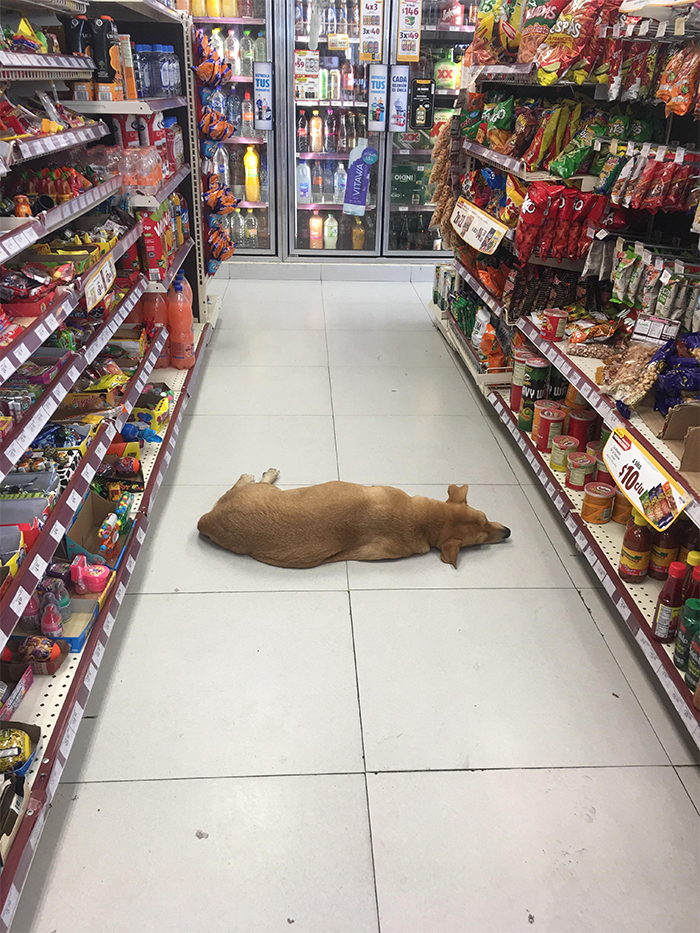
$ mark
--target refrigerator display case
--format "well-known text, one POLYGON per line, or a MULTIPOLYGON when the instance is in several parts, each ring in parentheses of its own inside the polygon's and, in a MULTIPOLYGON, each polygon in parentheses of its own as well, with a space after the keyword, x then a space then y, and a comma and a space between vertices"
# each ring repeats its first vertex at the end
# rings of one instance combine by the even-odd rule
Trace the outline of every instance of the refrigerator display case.
POLYGON ((298 0, 287 5, 287 25, 293 41, 286 83, 288 98, 292 103, 287 136, 290 156, 288 160, 289 252, 294 255, 378 255, 380 244, 378 220, 381 210, 381 175, 384 145, 383 134, 368 131, 368 97, 369 63, 360 58, 360 0, 298 0), (342 212, 348 172, 362 139, 377 151, 378 160, 369 166, 369 190, 364 213, 351 215, 342 212))
MULTIPOLYGON (((193 3, 194 31, 204 29, 222 58, 231 66, 231 80, 215 91, 197 82, 198 118, 204 105, 220 110, 236 128, 236 135, 219 144, 200 136, 202 181, 205 191, 212 176, 229 186, 240 202, 234 213, 223 215, 205 210, 205 234, 213 227, 222 227, 236 244, 236 254, 247 256, 268 256, 277 254, 278 245, 275 201, 275 150, 274 129, 257 129, 264 114, 258 111, 253 73, 260 63, 272 63, 272 0, 211 0, 205 5, 193 3), (207 16, 205 12, 217 12, 223 15, 207 16), (228 10, 240 15, 224 15, 228 10)), ((215 271, 216 262, 209 259, 209 272, 215 271)))

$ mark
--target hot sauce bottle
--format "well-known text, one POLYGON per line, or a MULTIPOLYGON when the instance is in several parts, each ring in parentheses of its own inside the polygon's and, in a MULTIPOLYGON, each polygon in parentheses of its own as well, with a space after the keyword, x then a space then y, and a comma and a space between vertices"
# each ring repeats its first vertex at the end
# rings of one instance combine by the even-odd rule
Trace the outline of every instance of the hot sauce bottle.
POLYGON ((651 634, 654 639, 660 642, 669 643, 675 638, 679 623, 683 602, 682 591, 686 568, 684 564, 674 560, 670 565, 667 579, 661 591, 655 612, 651 634))
POLYGON ((636 509, 633 513, 633 524, 627 528, 623 541, 618 571, 621 579, 626 582, 637 583, 644 581, 647 575, 652 543, 652 538, 647 521, 636 509))
POLYGON ((674 524, 667 528, 657 532, 654 537, 652 545, 648 570, 648 576, 658 580, 665 580, 668 575, 670 564, 677 560, 680 540, 680 536, 674 524))

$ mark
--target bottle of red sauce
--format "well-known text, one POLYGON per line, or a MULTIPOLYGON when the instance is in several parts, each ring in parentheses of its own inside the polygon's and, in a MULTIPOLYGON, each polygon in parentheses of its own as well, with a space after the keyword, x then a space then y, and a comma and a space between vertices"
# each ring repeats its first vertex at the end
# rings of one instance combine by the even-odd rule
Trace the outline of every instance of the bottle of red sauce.
POLYGON ((637 583, 644 581, 647 575, 652 543, 652 536, 646 519, 634 509, 633 514, 633 524, 627 528, 623 541, 619 564, 619 575, 624 582, 637 583))
MULTIPOLYGON (((688 565, 683 585, 683 600, 684 604, 688 599, 696 599, 700 598, 700 565, 696 565, 692 566, 688 565)), ((694 554, 699 552, 690 552, 694 554)))
POLYGON ((684 564, 674 560, 670 565, 667 580, 663 587, 658 600, 652 625, 652 637, 659 642, 669 643, 675 638, 678 628, 683 601, 682 591, 686 568, 684 564))
POLYGON ((674 523, 667 528, 657 532, 654 536, 651 551, 648 572, 649 577, 659 580, 666 580, 670 564, 678 559, 680 536, 674 523))

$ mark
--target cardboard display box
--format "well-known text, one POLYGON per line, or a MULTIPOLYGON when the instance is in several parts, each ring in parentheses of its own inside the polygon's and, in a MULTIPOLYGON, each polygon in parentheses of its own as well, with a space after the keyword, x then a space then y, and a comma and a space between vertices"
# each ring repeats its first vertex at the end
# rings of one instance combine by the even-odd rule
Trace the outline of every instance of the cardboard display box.
POLYGON ((671 410, 665 417, 651 407, 646 405, 637 408, 637 412, 657 437, 661 438, 666 445, 678 458, 680 462, 679 471, 690 488, 700 497, 700 401, 690 401, 671 410))
MULTIPOLYGON (((10 720, 34 681, 34 674, 30 665, 27 665, 26 669, 22 675, 16 683, 8 674, 6 682, 14 683, 14 687, 9 695, 0 709, 0 721, 5 721, 10 720)), ((7 665, 0 663, 0 680, 5 677, 7 665)))
POLYGON ((100 544, 98 536, 99 529, 103 522, 110 513, 114 512, 114 503, 106 500, 90 489, 65 536, 66 548, 69 560, 80 554, 84 554, 90 562, 105 565, 114 570, 118 565, 130 532, 131 525, 120 535, 118 555, 112 561, 108 561, 100 552, 100 544))

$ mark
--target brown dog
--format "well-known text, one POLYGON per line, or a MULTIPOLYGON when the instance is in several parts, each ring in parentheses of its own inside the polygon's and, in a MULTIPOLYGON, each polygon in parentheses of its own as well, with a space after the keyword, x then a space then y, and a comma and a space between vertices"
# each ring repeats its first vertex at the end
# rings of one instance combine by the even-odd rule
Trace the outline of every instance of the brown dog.
POLYGON ((393 559, 427 552, 433 547, 440 548, 442 560, 456 567, 460 548, 503 541, 510 536, 510 528, 488 521, 484 513, 470 507, 466 501, 468 486, 449 485, 447 502, 409 494, 393 487, 361 485, 340 481, 283 491, 272 486, 280 474, 277 470, 269 469, 258 484, 250 474, 244 474, 198 522, 198 530, 217 544, 235 553, 249 555, 262 562, 283 567, 308 568, 335 561, 393 559))

